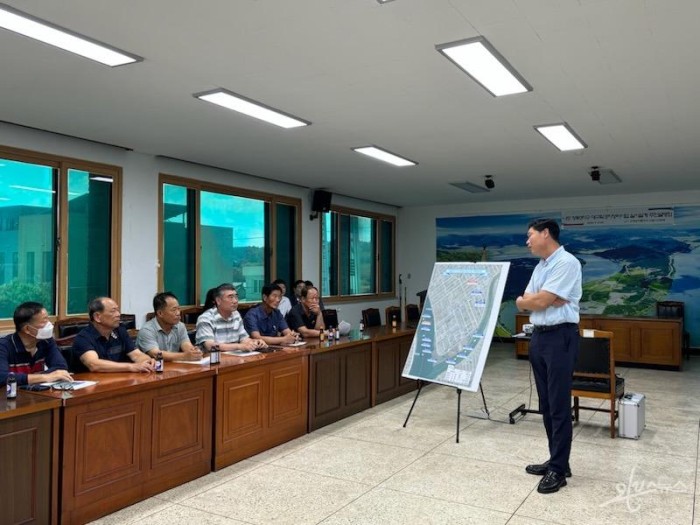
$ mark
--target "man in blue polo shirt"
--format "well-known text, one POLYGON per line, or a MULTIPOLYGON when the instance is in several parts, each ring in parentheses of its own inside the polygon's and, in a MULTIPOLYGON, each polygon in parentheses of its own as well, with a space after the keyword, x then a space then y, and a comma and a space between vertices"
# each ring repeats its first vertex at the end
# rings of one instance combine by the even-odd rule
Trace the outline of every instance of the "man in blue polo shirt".
POLYGON ((530 474, 543 476, 537 490, 541 493, 554 493, 567 484, 566 478, 571 476, 569 461, 572 440, 571 397, 572 375, 578 353, 579 339, 579 304, 582 294, 582 275, 580 262, 559 244, 559 225, 552 219, 539 219, 528 224, 527 245, 532 253, 540 258, 523 295, 516 298, 516 305, 520 311, 530 311, 530 321, 534 326, 529 348, 529 357, 534 375, 549 446, 550 458, 545 463, 528 465, 525 471, 530 474))
POLYGON ((296 342, 300 335, 290 330, 282 314, 278 309, 282 296, 282 290, 277 284, 263 285, 262 292, 262 303, 248 311, 245 317, 244 322, 246 330, 253 339, 261 339, 268 344, 290 344, 296 342))
POLYGON ((120 325, 120 314, 119 307, 113 299, 106 297, 98 297, 90 302, 88 308, 91 323, 76 336, 72 350, 84 365, 92 372, 153 372, 155 364, 153 359, 136 348, 126 329, 120 325))
POLYGON ((13 319, 16 330, 13 334, 0 338, 0 383, 4 384, 10 372, 14 373, 17 380, 17 384, 21 386, 45 382, 64 381, 72 381, 67 364, 60 352, 53 337, 53 324, 49 321, 48 314, 43 305, 37 302, 26 302, 19 305, 14 312, 13 319))

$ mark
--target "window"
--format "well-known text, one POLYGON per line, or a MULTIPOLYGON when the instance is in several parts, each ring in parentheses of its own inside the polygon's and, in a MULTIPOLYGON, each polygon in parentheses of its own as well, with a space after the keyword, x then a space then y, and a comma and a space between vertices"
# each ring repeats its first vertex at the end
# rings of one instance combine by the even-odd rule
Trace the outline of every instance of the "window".
POLYGON ((39 301, 45 306, 50 315, 60 318, 73 314, 85 314, 89 300, 98 295, 119 296, 119 221, 115 205, 119 198, 121 173, 120 168, 0 146, 0 327, 12 327, 11 319, 16 306, 25 301, 39 301))
POLYGON ((207 290, 224 282, 235 284, 241 302, 256 302, 260 300, 263 285, 279 278, 292 283, 300 269, 299 254, 300 200, 254 192, 161 174, 161 258, 162 262, 160 277, 163 289, 173 291, 183 304, 204 304, 207 290))
POLYGON ((335 208, 321 215, 321 288, 323 297, 345 297, 390 294, 394 294, 394 233, 395 221, 393 217, 375 215, 365 212, 335 208))

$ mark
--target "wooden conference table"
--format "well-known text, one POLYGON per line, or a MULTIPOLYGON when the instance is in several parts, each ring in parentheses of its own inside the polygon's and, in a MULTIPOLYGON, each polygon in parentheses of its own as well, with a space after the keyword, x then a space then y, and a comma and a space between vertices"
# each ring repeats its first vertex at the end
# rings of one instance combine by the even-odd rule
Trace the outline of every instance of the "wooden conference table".
MULTIPOLYGON (((378 327, 357 331, 334 342, 308 341, 308 345, 245 357, 222 354, 221 364, 215 366, 173 363, 167 363, 163 374, 116 373, 112 374, 77 374, 75 379, 99 381, 96 385, 73 391, 44 391, 31 396, 46 400, 48 414, 60 414, 61 428, 59 439, 54 440, 61 456, 61 466, 54 478, 53 495, 59 493, 58 510, 62 524, 84 523, 251 456, 416 388, 416 382, 400 377, 416 328, 403 326, 398 328, 378 327)), ((21 398, 31 395, 21 391, 21 398)))

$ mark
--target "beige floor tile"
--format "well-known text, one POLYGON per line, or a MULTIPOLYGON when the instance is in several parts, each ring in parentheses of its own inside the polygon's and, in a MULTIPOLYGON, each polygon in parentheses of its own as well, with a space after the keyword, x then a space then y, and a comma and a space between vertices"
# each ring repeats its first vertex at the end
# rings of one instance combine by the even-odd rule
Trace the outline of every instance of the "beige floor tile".
POLYGON ((299 451, 284 457, 273 463, 275 465, 367 484, 376 484, 380 483, 421 456, 423 452, 412 449, 334 436, 330 436, 326 439, 315 443, 299 451))
POLYGON ((280 467, 268 463, 258 468, 185 501, 180 504, 204 511, 251 523, 268 523, 298 525, 319 523, 323 519, 342 508, 372 487, 367 485, 280 467))
POLYGON ((404 429, 403 425, 406 415, 393 411, 367 419, 334 434, 334 436, 410 448, 425 451, 431 450, 447 439, 454 435, 456 431, 453 421, 451 426, 440 424, 435 425, 433 420, 417 414, 413 415, 404 429))
POLYGON ((504 525, 511 516, 507 513, 503 513, 481 508, 414 495, 407 494, 391 490, 378 488, 373 490, 354 501, 330 517, 323 521, 323 525, 364 525, 368 524, 377 525, 400 525, 411 524, 434 525, 456 524, 465 525, 504 525))
POLYGON ((631 485, 644 485, 673 486, 676 491, 693 494, 695 490, 696 466, 694 461, 689 461, 684 457, 655 453, 648 450, 637 450, 620 447, 604 447, 582 442, 575 442, 572 448, 570 465, 575 475, 601 480, 624 483, 631 485))
POLYGON ((89 523, 96 525, 125 525, 134 523, 143 518, 159 512, 173 505, 172 503, 156 498, 150 498, 120 510, 114 513, 89 523))
POLYGON ((156 498, 174 502, 179 502, 211 489, 234 478, 252 470, 261 467, 261 463, 249 460, 244 460, 240 462, 215 472, 212 472, 204 476, 169 490, 157 495, 156 498))
POLYGON ((138 525, 173 525, 189 523, 195 523, 198 525, 245 525, 247 522, 235 520, 224 516, 210 513, 193 508, 176 504, 166 509, 146 517, 138 522, 138 525))
POLYGON ((546 521, 538 519, 521 516, 515 515, 510 518, 506 525, 559 525, 558 522, 546 521))
POLYGON ((327 438, 329 434, 318 432, 314 432, 302 436, 256 455, 250 458, 252 461, 264 463, 271 463, 283 457, 303 449, 315 443, 327 438))
POLYGON ((446 441, 432 452, 498 463, 511 464, 523 469, 527 464, 545 461, 549 455, 544 429, 542 427, 538 436, 510 431, 509 426, 486 421, 482 424, 475 424, 462 431, 460 437, 460 443, 456 443, 452 440, 446 441))
POLYGON ((381 486, 407 493, 461 503, 503 512, 514 512, 536 485, 537 480, 532 476, 527 475, 521 467, 487 462, 449 455, 431 453, 418 460, 395 475, 381 486))
POLYGON ((543 495, 533 491, 516 513, 517 516, 524 516, 569 525, 598 525, 606 523, 618 525, 634 524, 665 525, 691 524, 693 509, 693 495, 641 484, 629 486, 625 484, 608 482, 574 476, 569 479, 569 484, 556 493, 543 495))

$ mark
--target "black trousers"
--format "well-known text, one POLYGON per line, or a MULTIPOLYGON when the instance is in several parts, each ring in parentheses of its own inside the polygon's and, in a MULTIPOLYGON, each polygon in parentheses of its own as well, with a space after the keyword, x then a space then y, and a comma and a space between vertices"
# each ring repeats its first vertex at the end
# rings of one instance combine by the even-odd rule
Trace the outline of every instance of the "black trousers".
POLYGON ((535 379, 544 424, 547 435, 550 455, 549 469, 559 474, 564 474, 569 464, 572 436, 571 397, 572 376, 578 353, 579 343, 579 326, 571 322, 555 326, 552 330, 533 333, 529 347, 529 357, 535 379))

